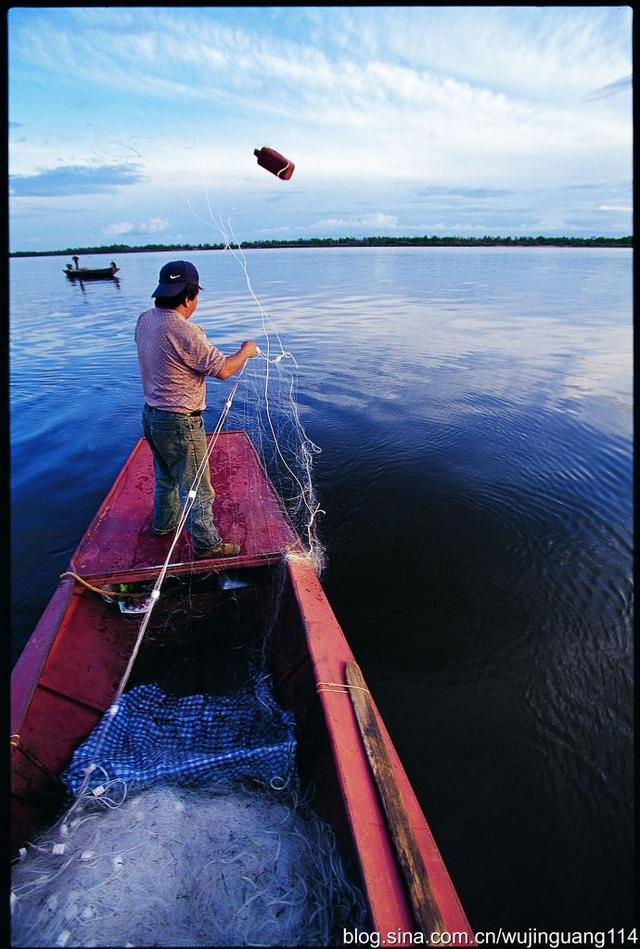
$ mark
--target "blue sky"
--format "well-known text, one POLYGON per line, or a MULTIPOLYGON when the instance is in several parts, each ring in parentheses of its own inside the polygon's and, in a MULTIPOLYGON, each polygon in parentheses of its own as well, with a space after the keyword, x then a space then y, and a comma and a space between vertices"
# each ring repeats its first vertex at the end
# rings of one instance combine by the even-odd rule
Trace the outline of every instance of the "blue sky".
POLYGON ((237 240, 336 236, 450 234, 617 236, 632 233, 631 7, 576 7, 212 7, 15 8, 9 11, 10 250, 61 249, 71 245, 219 242, 230 225, 237 240), (295 162, 294 177, 284 183, 258 166, 252 151, 266 144, 295 162))

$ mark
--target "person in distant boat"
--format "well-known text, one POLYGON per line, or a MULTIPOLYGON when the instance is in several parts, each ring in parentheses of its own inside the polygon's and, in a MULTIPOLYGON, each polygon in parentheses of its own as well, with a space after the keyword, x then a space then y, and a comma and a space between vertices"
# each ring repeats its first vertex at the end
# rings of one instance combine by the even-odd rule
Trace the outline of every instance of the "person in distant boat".
MULTIPOLYGON (((241 370, 249 358, 256 356, 258 349, 254 341, 244 341, 236 353, 227 357, 209 342, 203 328, 189 322, 197 307, 200 289, 198 271, 191 262, 180 260, 168 263, 161 268, 158 286, 152 295, 155 299, 155 307, 145 311, 138 318, 135 335, 145 403, 143 410, 143 430, 153 455, 154 472, 153 533, 163 535, 172 532, 178 523, 183 506, 207 448, 202 412, 205 408, 206 375, 225 380, 241 370)), ((213 521, 212 504, 215 496, 207 464, 187 520, 196 559, 236 556, 240 553, 240 546, 223 541, 213 521)))
POLYGON ((73 256, 72 259, 74 261, 75 265, 75 269, 78 270, 79 268, 79 257, 77 256, 73 256))

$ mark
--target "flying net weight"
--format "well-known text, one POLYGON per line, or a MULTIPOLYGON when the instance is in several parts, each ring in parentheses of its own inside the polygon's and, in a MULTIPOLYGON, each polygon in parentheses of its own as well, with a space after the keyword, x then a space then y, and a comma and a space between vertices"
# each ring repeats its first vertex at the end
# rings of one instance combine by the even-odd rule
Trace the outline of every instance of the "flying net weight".
POLYGON ((258 164, 275 175, 283 180, 289 179, 293 173, 295 165, 282 155, 270 147, 263 147, 259 149, 254 149, 254 154, 257 158, 258 164))

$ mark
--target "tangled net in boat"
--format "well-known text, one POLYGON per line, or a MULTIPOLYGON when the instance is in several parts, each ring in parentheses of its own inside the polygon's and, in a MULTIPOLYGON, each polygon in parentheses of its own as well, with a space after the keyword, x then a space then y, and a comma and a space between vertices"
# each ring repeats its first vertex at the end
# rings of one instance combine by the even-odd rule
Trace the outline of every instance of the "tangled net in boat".
POLYGON ((362 898, 345 877, 330 828, 307 808, 295 808, 263 791, 241 789, 220 793, 162 784, 141 792, 112 809, 85 806, 59 834, 38 839, 14 869, 12 883, 12 946, 315 946, 340 944, 341 927, 357 925, 362 916, 362 898))

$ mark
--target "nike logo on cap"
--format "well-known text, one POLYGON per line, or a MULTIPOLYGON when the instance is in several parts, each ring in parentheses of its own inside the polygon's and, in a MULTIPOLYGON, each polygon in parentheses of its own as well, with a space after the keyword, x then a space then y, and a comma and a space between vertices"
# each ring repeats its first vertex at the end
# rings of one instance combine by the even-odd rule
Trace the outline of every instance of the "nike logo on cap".
POLYGON ((174 279, 178 279, 181 275, 179 274, 177 275, 169 275, 169 279, 174 280, 174 279))

